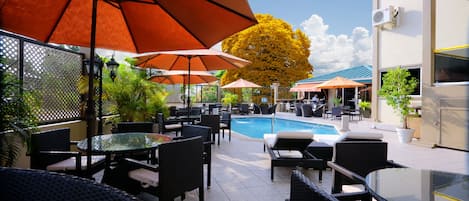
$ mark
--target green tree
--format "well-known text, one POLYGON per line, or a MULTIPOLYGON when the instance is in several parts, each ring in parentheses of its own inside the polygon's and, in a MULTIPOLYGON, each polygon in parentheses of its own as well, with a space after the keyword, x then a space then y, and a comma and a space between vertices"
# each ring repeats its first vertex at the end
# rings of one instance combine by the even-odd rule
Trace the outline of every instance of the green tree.
POLYGON ((166 97, 169 95, 161 85, 151 82, 146 79, 146 72, 136 70, 122 63, 117 70, 117 78, 113 81, 109 78, 109 73, 105 71, 102 75, 108 75, 103 77, 103 98, 104 98, 114 103, 110 108, 112 112, 120 115, 120 121, 151 121, 152 117, 158 112, 162 112, 168 115, 168 109, 166 103, 166 97))
MULTIPOLYGON (((274 82, 279 82, 281 86, 290 86, 295 82, 309 77, 313 69, 312 65, 308 62, 310 42, 306 35, 300 30, 293 30, 290 24, 280 19, 274 17, 268 14, 256 14, 258 24, 242 31, 224 40, 222 44, 223 51, 248 60, 253 63, 243 68, 231 70, 227 70, 223 75, 221 81, 221 86, 241 78, 242 78, 263 86, 269 86, 274 82)), ((262 89, 261 94, 269 93, 269 89, 262 89)))
POLYGON ((407 129, 407 116, 409 115, 410 107, 409 109, 411 98, 410 96, 415 89, 418 83, 418 82, 414 76, 413 78, 408 70, 400 67, 396 68, 388 71, 383 77, 383 83, 380 90, 379 89, 378 94, 386 99, 386 103, 389 105, 400 115, 402 124, 402 128, 407 129))

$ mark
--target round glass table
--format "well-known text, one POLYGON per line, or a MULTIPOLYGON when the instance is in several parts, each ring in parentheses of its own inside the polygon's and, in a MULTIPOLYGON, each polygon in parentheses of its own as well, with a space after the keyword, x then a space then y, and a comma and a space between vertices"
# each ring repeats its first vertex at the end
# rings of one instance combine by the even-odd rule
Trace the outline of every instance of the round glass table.
POLYGON ((409 168, 388 168, 374 171, 370 173, 366 176, 366 185, 370 191, 377 200, 398 201, 442 201, 469 200, 469 175, 465 175, 453 173, 430 170, 425 170, 409 168))
MULTIPOLYGON (((127 133, 119 133, 93 136, 91 140, 91 150, 92 154, 105 154, 105 169, 103 177, 103 182, 105 182, 106 178, 109 173, 113 154, 127 154, 137 152, 146 151, 150 151, 150 158, 153 164, 156 160, 156 150, 159 145, 166 142, 170 142, 172 139, 171 137, 164 135, 152 133, 138 133, 131 132, 127 133)), ((77 148, 82 151, 87 151, 87 139, 83 139, 77 143, 77 148)))

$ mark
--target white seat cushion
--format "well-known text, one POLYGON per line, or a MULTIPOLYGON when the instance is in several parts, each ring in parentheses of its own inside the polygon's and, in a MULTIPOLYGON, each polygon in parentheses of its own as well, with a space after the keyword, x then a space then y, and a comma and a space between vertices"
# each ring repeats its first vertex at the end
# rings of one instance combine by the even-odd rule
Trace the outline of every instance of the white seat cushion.
MULTIPOLYGON (((74 157, 70 157, 70 158, 47 166, 46 169, 50 171, 59 171, 76 170, 76 158, 74 157)), ((96 164, 96 163, 105 159, 105 156, 99 155, 95 155, 97 156, 92 156, 92 164, 96 164)), ((81 168, 82 170, 86 170, 87 162, 87 158, 86 156, 82 156, 81 159, 81 168)))
POLYGON ((274 151, 275 156, 278 158, 303 158, 303 156, 301 152, 297 151, 280 150, 278 151, 274 151))
POLYGON ((270 146, 268 147, 273 147, 277 140, 277 139, 281 138, 282 139, 313 139, 314 135, 314 134, 309 132, 293 131, 281 131, 277 134, 264 134, 264 141, 265 145, 270 146))
POLYGON ((278 135, 275 134, 264 134, 264 144, 269 147, 272 147, 274 144, 276 140, 276 136, 278 135))
POLYGON ((228 126, 228 125, 224 123, 220 123, 220 128, 227 128, 228 126))
POLYGON ((337 142, 344 141, 348 139, 357 140, 361 139, 366 140, 382 140, 383 138, 383 137, 382 133, 365 132, 361 131, 350 131, 341 135, 337 140, 337 142))
POLYGON ((159 182, 159 173, 157 172, 152 171, 145 169, 142 168, 134 170, 128 172, 129 179, 130 178, 140 182, 142 185, 142 187, 148 187, 150 186, 157 187, 159 182))
POLYGON ((169 124, 164 126, 166 127, 164 128, 169 129, 175 129, 183 127, 179 124, 169 124))

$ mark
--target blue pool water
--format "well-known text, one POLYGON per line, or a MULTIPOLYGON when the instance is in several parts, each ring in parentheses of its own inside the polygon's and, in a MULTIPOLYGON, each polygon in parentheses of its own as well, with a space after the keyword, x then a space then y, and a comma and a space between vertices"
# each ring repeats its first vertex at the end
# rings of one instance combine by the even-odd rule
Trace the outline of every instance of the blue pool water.
MULTIPOLYGON (((231 124, 231 129, 236 132, 253 138, 257 138, 262 139, 265 133, 272 133, 271 126, 272 118, 252 117, 254 118, 233 118, 231 124)), ((338 135, 337 130, 332 126, 313 123, 309 123, 297 121, 282 119, 274 118, 274 126, 273 133, 277 133, 279 131, 304 131, 311 132, 315 134, 334 135, 338 135)))

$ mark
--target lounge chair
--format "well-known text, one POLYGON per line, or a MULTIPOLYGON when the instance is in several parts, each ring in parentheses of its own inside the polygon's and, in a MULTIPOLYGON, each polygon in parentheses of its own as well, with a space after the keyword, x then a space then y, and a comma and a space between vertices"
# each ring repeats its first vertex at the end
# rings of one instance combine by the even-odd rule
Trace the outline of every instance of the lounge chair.
POLYGON ((274 104, 268 108, 268 114, 272 114, 276 113, 277 104, 274 104))
POLYGON ((252 112, 255 114, 261 114, 261 110, 259 106, 260 105, 254 104, 253 107, 254 111, 252 112))
POLYGON ((347 193, 333 194, 329 194, 320 188, 316 185, 303 174, 298 170, 293 170, 291 177, 290 194, 290 199, 287 201, 328 201, 351 200, 360 200, 364 197, 369 197, 369 194, 360 192, 358 193, 347 193))
MULTIPOLYGON (((364 177, 370 172, 379 169, 393 167, 403 167, 403 166, 392 161, 387 160, 387 143, 375 138, 368 139, 350 138, 354 133, 351 133, 349 137, 341 141, 335 143, 333 162, 328 162, 328 166, 332 168, 333 172, 333 178, 332 193, 338 193, 342 192, 342 186, 349 184, 365 184, 364 177)), ((371 133, 365 133, 365 136, 369 136, 371 133)), ((354 134, 358 135, 359 133, 354 134)))
POLYGON ((294 167, 298 166, 306 168, 313 168, 319 170, 319 180, 322 181, 322 170, 325 170, 326 166, 324 164, 323 160, 318 158, 311 154, 306 150, 307 146, 313 141, 314 134, 307 132, 302 132, 284 131, 277 134, 264 134, 264 152, 267 148, 269 154, 271 158, 271 179, 274 180, 274 167, 294 167))
POLYGON ((315 108, 314 106, 313 109, 313 117, 322 117, 323 113, 324 113, 325 105, 323 104, 319 105, 318 103, 315 108))

